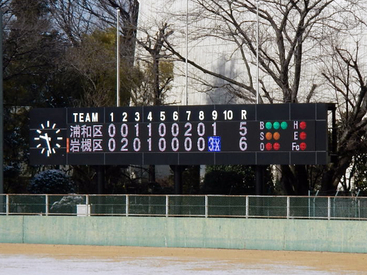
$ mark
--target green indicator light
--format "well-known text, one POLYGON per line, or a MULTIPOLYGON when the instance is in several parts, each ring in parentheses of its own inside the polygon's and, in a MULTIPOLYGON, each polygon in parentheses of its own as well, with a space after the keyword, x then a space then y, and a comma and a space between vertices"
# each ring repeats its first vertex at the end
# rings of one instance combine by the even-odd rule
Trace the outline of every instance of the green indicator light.
POLYGON ((274 122, 273 124, 273 128, 277 130, 280 128, 280 123, 278 122, 274 122))
POLYGON ((266 122, 265 127, 267 130, 273 129, 272 128, 272 123, 270 122, 266 122))
POLYGON ((287 129, 288 125, 287 122, 283 121, 281 124, 281 128, 284 130, 287 129))

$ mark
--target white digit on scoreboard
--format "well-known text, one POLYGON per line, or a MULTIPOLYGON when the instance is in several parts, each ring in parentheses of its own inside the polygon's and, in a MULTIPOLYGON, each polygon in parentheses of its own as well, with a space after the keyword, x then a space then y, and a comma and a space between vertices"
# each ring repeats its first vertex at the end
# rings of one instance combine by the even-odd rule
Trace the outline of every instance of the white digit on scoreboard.
POLYGON ((135 126, 135 134, 138 138, 139 136, 139 132, 140 126, 139 128, 139 123, 136 123, 135 126))
POLYGON ((189 121, 191 116, 191 112, 192 111, 188 110, 186 112, 187 117, 187 121, 189 121))
POLYGON ((161 121, 165 121, 166 117, 165 111, 160 111, 160 119, 161 121))
POLYGON ((116 127, 115 125, 111 123, 108 128, 108 134, 110 138, 109 139, 108 144, 108 148, 110 152, 111 152, 115 151, 116 147, 116 142, 114 138, 116 134, 116 127))
POLYGON ((171 133, 173 137, 177 137, 179 134, 179 125, 177 123, 173 123, 171 127, 171 133))
POLYGON ((203 137, 199 137, 201 138, 198 138, 197 145, 199 151, 204 151, 205 149, 205 139, 203 137))
POLYGON ((247 132, 247 122, 240 122, 239 133, 241 137, 239 141, 239 147, 241 151, 246 151, 247 149, 247 136, 246 138, 247 132))
POLYGON ((158 129, 159 136, 164 137, 166 136, 166 125, 164 123, 160 123, 158 129))
POLYGON ((149 152, 152 151, 152 138, 151 137, 147 139, 148 145, 148 150, 149 152))
POLYGON ((192 147, 192 142, 191 138, 187 137, 186 137, 184 141, 184 147, 186 151, 191 151, 192 147))
POLYGON ((128 120, 128 116, 127 112, 123 112, 122 115, 122 120, 123 122, 127 122, 128 120))
POLYGON ((110 124, 108 128, 108 131, 109 137, 114 137, 116 133, 116 128, 114 124, 110 124))
POLYGON ((121 141, 121 147, 120 151, 128 151, 128 139, 126 138, 122 138, 121 141))
POLYGON ((186 124, 185 122, 185 126, 184 126, 186 130, 184 134, 184 136, 192 136, 192 132, 191 134, 192 128, 192 124, 187 122, 186 124))
POLYGON ((205 124, 201 122, 199 124, 198 122, 197 131, 198 135, 202 137, 203 136, 205 135, 205 124))
POLYGON ((177 137, 174 137, 171 142, 171 146, 173 151, 175 152, 179 150, 179 141, 177 137))
POLYGON ((199 120, 201 120, 201 121, 205 119, 204 111, 199 111, 199 120))
POLYGON ((179 118, 178 111, 174 111, 173 114, 173 119, 174 121, 178 121, 179 118))
POLYGON ((140 121, 140 113, 139 112, 135 112, 135 121, 140 121))
POLYGON ((216 136, 217 134, 217 126, 216 128, 217 125, 215 121, 213 124, 212 122, 213 132, 213 136, 216 136))
POLYGON ((139 138, 134 138, 133 145, 134 152, 135 151, 140 151, 141 147, 141 142, 139 138))
POLYGON ((232 120, 233 118, 233 111, 231 110, 225 110, 223 111, 224 119, 225 120, 232 120))
POLYGON ((121 125, 121 130, 120 128, 121 136, 123 137, 127 137, 128 135, 128 131, 129 133, 128 129, 128 125, 124 123, 124 124, 121 125))
POLYGON ((108 142, 108 145, 109 151, 113 152, 114 150, 115 152, 116 146, 116 142, 114 138, 110 138, 108 142))
POLYGON ((166 149, 166 142, 165 138, 160 138, 158 142, 158 147, 161 152, 165 151, 166 149))
POLYGON ((148 125, 147 123, 148 132, 148 136, 151 137, 152 135, 152 125, 150 122, 148 125))

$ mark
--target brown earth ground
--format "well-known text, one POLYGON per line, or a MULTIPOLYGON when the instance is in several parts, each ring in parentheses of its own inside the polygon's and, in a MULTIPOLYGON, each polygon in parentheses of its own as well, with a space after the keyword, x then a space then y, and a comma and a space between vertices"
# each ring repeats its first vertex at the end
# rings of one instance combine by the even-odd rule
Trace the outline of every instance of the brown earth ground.
POLYGON ((29 244, 0 244, 0 255, 30 255, 42 257, 46 257, 61 258, 65 259, 78 257, 83 258, 90 258, 94 257, 119 261, 120 258, 159 257, 178 258, 183 261, 188 261, 201 259, 206 260, 223 260, 235 263, 252 264, 280 264, 311 267, 318 270, 331 271, 343 271, 343 273, 350 271, 362 272, 367 274, 367 254, 349 253, 311 252, 289 251, 271 251, 249 250, 209 249, 177 248, 128 247, 114 246, 92 246, 70 245, 51 245, 29 244))

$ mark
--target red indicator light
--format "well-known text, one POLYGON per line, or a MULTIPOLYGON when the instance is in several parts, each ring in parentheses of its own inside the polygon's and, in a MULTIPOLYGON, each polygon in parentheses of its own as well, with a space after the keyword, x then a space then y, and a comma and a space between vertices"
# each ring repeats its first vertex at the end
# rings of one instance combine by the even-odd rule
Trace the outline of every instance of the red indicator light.
POLYGON ((271 149, 272 151, 272 144, 271 143, 267 143, 266 146, 266 150, 270 151, 271 149))
POLYGON ((300 125, 299 125, 302 130, 306 129, 307 125, 308 124, 304 121, 300 122, 300 125))
POLYGON ((304 142, 300 143, 300 148, 302 151, 306 150, 307 146, 308 145, 304 142))
POLYGON ((275 142, 273 146, 274 150, 278 151, 280 148, 280 144, 276 142, 276 144, 275 142))
POLYGON ((301 140, 305 140, 307 138, 307 134, 305 132, 301 132, 300 134, 300 138, 301 140))

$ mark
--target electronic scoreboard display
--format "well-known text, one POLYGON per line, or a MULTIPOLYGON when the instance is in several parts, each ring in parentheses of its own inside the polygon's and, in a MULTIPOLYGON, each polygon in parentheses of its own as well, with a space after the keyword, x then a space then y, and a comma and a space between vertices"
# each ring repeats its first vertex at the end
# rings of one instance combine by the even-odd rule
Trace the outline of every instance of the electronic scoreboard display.
POLYGON ((327 112, 329 104, 261 104, 259 105, 218 105, 172 106, 114 107, 35 109, 31 110, 30 125, 30 154, 31 164, 110 165, 148 164, 187 165, 243 164, 249 165, 286 164, 328 164, 327 112))

